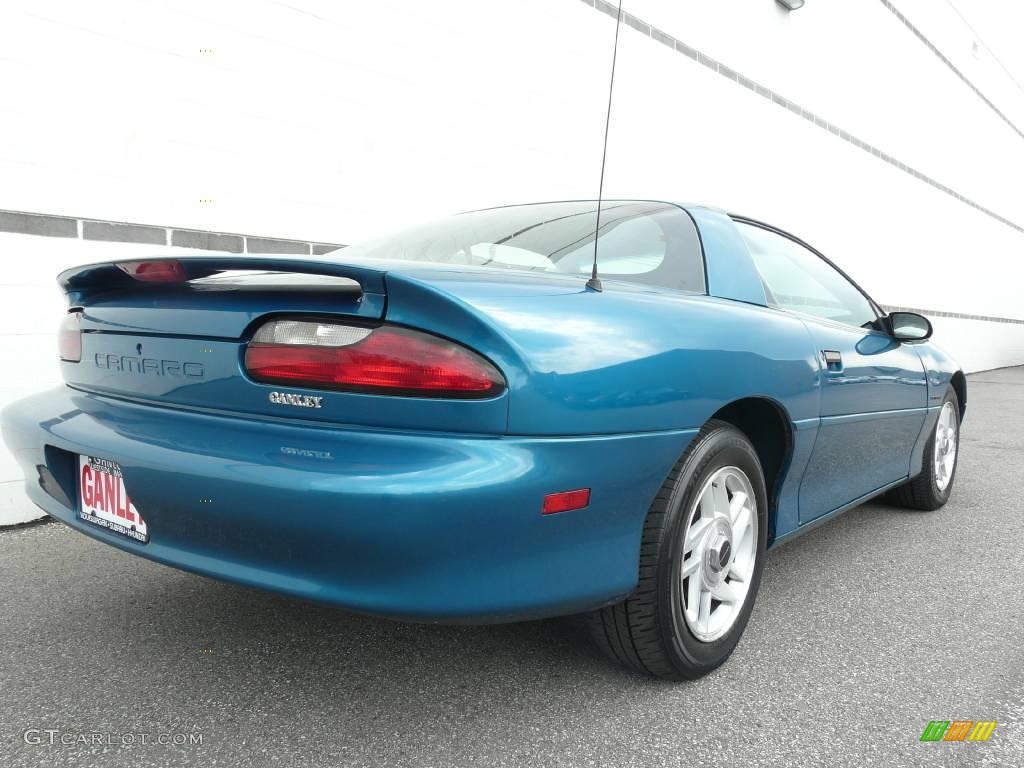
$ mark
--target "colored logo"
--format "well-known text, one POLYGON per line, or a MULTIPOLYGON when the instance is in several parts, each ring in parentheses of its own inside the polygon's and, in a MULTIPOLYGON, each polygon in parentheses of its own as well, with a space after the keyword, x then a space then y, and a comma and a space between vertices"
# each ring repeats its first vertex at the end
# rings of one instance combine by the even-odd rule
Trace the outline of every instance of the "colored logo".
POLYGON ((940 741, 969 741, 974 742, 987 741, 997 725, 997 721, 930 721, 919 739, 923 742, 940 741))

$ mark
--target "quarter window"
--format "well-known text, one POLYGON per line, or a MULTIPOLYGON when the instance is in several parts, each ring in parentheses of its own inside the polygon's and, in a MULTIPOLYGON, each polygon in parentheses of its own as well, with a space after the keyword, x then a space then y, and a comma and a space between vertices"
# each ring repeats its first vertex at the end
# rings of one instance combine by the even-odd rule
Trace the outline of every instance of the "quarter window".
POLYGON ((870 327, 877 319, 877 315, 871 303, 859 289, 820 256, 791 239, 764 228, 743 222, 736 222, 745 239, 757 269, 767 289, 770 305, 858 327, 870 327))

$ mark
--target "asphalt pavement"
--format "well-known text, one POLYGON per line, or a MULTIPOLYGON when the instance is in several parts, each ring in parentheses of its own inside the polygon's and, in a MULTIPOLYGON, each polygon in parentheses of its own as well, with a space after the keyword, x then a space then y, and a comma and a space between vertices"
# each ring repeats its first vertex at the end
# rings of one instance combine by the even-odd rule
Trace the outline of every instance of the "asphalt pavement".
POLYGON ((698 683, 673 684, 637 677, 599 656, 572 619, 484 627, 412 625, 373 619, 195 576, 126 555, 52 522, 0 532, 0 765, 159 766, 527 766, 852 766, 981 765, 1024 766, 1024 518, 1020 503, 1024 472, 1024 367, 971 375, 956 489, 946 508, 922 514, 871 502, 770 553, 753 618, 731 660, 698 683), (988 743, 920 743, 919 738, 929 720, 997 720, 988 743))

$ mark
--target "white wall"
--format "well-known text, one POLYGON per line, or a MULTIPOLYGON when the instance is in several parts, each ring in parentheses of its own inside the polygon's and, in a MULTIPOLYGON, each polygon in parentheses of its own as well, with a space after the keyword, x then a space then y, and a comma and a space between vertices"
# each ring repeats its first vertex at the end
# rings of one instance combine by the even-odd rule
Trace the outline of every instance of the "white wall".
MULTIPOLYGON (((330 242, 352 242, 387 229, 453 211, 511 202, 596 195, 614 19, 579 0, 479 0, 339 2, 335 0, 177 0, 173 3, 129 1, 0 0, 0 209, 330 242)), ((908 166, 1005 219, 1024 226, 1024 139, 979 98, 881 2, 811 2, 789 15, 770 0, 682 3, 665 0, 624 0, 626 10, 905 164, 900 168, 628 26, 622 26, 605 194, 708 202, 789 228, 830 255, 883 303, 956 314, 1024 320, 1024 233, 906 172, 908 166)), ((155 247, 0 234, 0 347, 33 372, 17 381, 0 376, 0 404, 56 380, 53 331, 62 306, 51 278, 63 267, 116 254, 153 254, 155 247)), ((1024 95, 988 57, 973 50, 974 36, 943 2, 894 0, 895 5, 1018 127, 1024 127, 1024 95)), ((942 316, 935 318, 936 338, 972 370, 1024 362, 1024 325, 942 316)), ((10 505, 17 468, 0 450, 0 518, 10 505)), ((1007 24, 1021 19, 1007 4, 1007 24)))
MULTIPOLYGON (((622 196, 645 195, 703 200, 774 223, 799 234, 831 257, 883 304, 1024 320, 1024 234, 1004 224, 681 55, 636 34, 622 34, 612 130, 616 145, 607 169, 609 186, 622 196)), ((947 102, 973 119, 936 139, 937 150, 917 164, 919 169, 949 186, 958 178, 981 189, 989 179, 992 189, 983 202, 1004 216, 1024 222, 1024 201, 1019 194, 1024 142, 986 108, 948 96, 947 102), (973 129, 991 128, 984 143, 974 140, 973 129)), ((865 115, 858 121, 830 113, 829 79, 857 60, 858 37, 854 19, 844 19, 847 34, 829 33, 839 62, 833 71, 808 50, 795 53, 791 70, 811 61, 820 83, 804 73, 785 94, 869 141, 892 122, 883 150, 901 157, 908 155, 914 133, 925 138, 945 130, 938 107, 880 111, 870 118, 867 101, 860 104, 865 115)), ((1022 325, 986 323, 984 334, 938 333, 937 340, 960 358, 968 370, 1023 363, 1022 325)), ((894 106, 901 94, 907 100, 925 71, 912 68, 915 57, 935 57, 899 26, 907 46, 890 51, 892 75, 871 83, 872 97, 894 106), (900 77, 901 65, 915 72, 911 79, 900 77)), ((725 61, 740 60, 754 36, 731 35, 726 21, 702 31, 686 19, 665 20, 715 41, 714 31, 721 32, 721 46, 708 45, 725 61), (720 49, 735 46, 735 58, 720 49)), ((807 36, 827 34, 811 22, 834 5, 812 4, 782 21, 793 38, 789 25, 810 9, 807 36)), ((964 88, 940 62, 935 72, 953 94, 964 88)), ((774 3, 749 3, 754 9, 770 11, 760 21, 765 29, 775 14, 774 3)), ((886 27, 892 16, 878 3, 881 15, 870 20, 872 26, 886 27)), ((875 66, 884 58, 883 34, 875 35, 875 66)), ((767 57, 773 64, 754 76, 768 85, 776 57, 767 57)), ((936 327, 960 328, 950 317, 936 327)), ((739 71, 758 73, 753 60, 739 71)), ((673 4, 671 8, 693 8, 694 4, 673 4)))

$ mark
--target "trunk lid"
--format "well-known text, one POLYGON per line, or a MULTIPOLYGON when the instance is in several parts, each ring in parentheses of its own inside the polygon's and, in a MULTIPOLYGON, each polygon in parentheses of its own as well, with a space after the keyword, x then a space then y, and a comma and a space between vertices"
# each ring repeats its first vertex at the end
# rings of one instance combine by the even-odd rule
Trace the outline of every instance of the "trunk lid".
POLYGON ((246 344, 264 321, 279 316, 316 317, 371 326, 384 322, 388 303, 385 266, 354 265, 302 257, 202 257, 176 258, 184 274, 173 282, 144 282, 129 274, 131 263, 119 262, 89 265, 64 272, 57 278, 73 309, 81 310, 81 362, 61 362, 64 377, 69 385, 87 391, 171 407, 179 407, 266 419, 393 428, 451 431, 454 424, 460 432, 500 434, 507 428, 507 392, 485 400, 457 400, 332 391, 257 383, 247 375, 243 363, 246 344))

